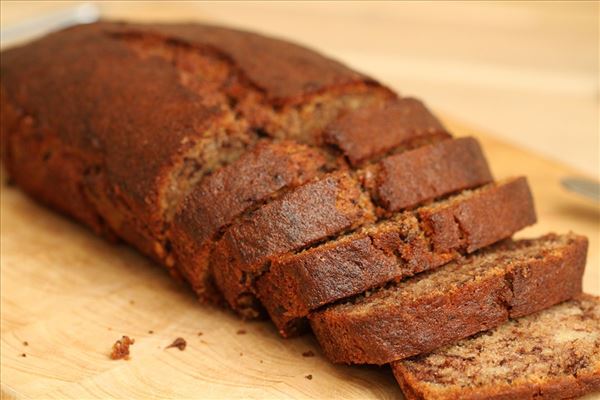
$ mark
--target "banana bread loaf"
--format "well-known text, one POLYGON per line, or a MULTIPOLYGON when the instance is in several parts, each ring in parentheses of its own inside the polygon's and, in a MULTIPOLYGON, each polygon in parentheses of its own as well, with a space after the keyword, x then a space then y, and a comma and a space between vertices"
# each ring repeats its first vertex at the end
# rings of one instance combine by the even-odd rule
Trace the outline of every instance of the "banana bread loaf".
POLYGON ((510 321, 496 328, 427 354, 392 363, 392 368, 407 400, 496 399, 570 399, 592 392, 600 392, 600 298, 582 294, 574 299, 533 315, 510 321))
POLYGON ((432 271, 426 272, 390 287, 362 295, 350 301, 328 307, 309 316, 311 326, 326 356, 334 362, 383 364, 427 352, 499 325, 508 319, 528 315, 580 294, 587 250, 587 238, 572 234, 558 236, 551 234, 538 239, 504 243, 432 271))
MULTIPOLYGON (((304 185, 265 205, 228 228, 216 244, 211 261, 216 284, 232 308, 247 317, 260 315, 258 302, 253 293, 254 282, 268 267, 268 263, 279 256, 311 246, 344 232, 374 221, 376 216, 384 218, 393 213, 383 207, 378 207, 379 192, 397 194, 394 203, 384 200, 380 205, 390 204, 394 209, 413 206, 425 201, 469 187, 475 187, 491 180, 491 174, 478 144, 472 137, 455 140, 448 140, 389 157, 354 173, 350 171, 343 173, 347 188, 341 187, 334 194, 326 182, 332 177, 319 179, 304 185), (342 195, 352 207, 359 207, 368 212, 368 218, 358 219, 350 224, 337 222, 338 214, 333 204, 340 201, 342 195), (406 183, 389 173, 396 168, 405 170, 398 177, 406 179, 406 183), (441 177, 433 178, 438 172, 441 177)), ((527 200, 528 190, 524 181, 525 190, 515 190, 516 200, 525 208, 532 203, 527 200)), ((451 227, 452 231, 445 235, 454 233, 457 227, 451 227)), ((501 210, 502 206, 495 204, 496 209, 501 210)), ((490 229, 490 234, 494 235, 496 231, 490 229)), ((503 224, 496 224, 498 229, 503 224)))
POLYGON ((464 253, 473 251, 508 237, 536 220, 531 194, 525 178, 517 178, 471 191, 466 191, 458 195, 418 209, 398 215, 394 218, 305 251, 271 260, 269 269, 256 280, 256 293, 282 335, 288 337, 303 331, 304 317, 319 307, 381 286, 390 281, 397 280, 442 265, 464 253), (450 215, 455 226, 447 224, 436 224, 440 215, 450 215), (458 228, 460 235, 454 235, 458 228))
POLYGON ((373 80, 303 47, 251 33, 204 25, 144 25, 101 22, 63 30, 24 46, 3 51, 1 62, 2 130, 2 159, 11 178, 34 197, 80 220, 98 232, 125 240, 162 263, 168 264, 170 245, 165 237, 171 220, 180 202, 203 177, 234 161, 264 137, 294 139, 306 143, 321 144, 323 129, 335 120, 341 111, 393 100, 397 95, 373 80))

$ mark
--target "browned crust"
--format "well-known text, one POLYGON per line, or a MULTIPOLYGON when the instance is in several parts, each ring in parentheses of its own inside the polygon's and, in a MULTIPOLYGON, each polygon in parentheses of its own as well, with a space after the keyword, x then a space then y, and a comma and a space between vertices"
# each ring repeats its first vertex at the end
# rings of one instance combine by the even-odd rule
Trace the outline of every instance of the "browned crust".
POLYGON ((443 394, 430 392, 420 385, 419 381, 399 363, 392 363, 392 370, 407 400, 452 400, 456 399, 473 400, 513 400, 542 399, 570 399, 577 398, 586 394, 600 391, 600 370, 595 374, 582 375, 565 377, 541 384, 537 383, 519 384, 499 387, 473 388, 466 388, 459 390, 446 390, 443 394))
MULTIPOLYGON (((407 400, 449 400, 454 399, 479 400, 492 399, 496 400, 545 399, 566 399, 575 398, 590 393, 600 391, 600 369, 583 375, 580 370, 576 375, 562 376, 545 382, 534 382, 478 387, 468 387, 457 389, 448 389, 441 391, 432 391, 400 361, 391 363, 392 370, 407 400)), ((597 302, 599 298, 583 294, 575 298, 592 300, 597 302)), ((519 341, 520 336, 513 339, 519 341)))
POLYGON ((484 195, 474 197, 472 201, 466 202, 458 202, 450 207, 445 207, 441 210, 424 207, 418 211, 419 220, 425 225, 435 251, 448 251, 454 248, 457 241, 463 241, 467 253, 491 244, 503 237, 508 237, 521 228, 536 223, 536 217, 533 198, 525 177, 520 177, 494 187, 484 195))
POLYGON ((374 197, 381 206, 388 212, 394 212, 413 207, 441 196, 482 185, 492 181, 492 175, 483 152, 477 140, 471 137, 465 137, 452 140, 446 140, 385 158, 378 165, 376 172, 367 180, 366 185, 371 188, 374 197))
POLYGON ((279 106, 304 100, 307 96, 320 93, 338 87, 365 84, 379 86, 376 81, 347 67, 341 63, 314 51, 293 43, 272 38, 251 32, 216 26, 200 24, 184 24, 170 25, 162 24, 146 25, 105 23, 100 26, 107 31, 115 33, 153 33, 189 44, 208 47, 231 61, 247 78, 256 87, 266 94, 268 99, 279 106))
MULTIPOLYGON (((382 285, 389 281, 401 279, 422 271, 435 268, 458 257, 458 255, 504 239, 535 221, 535 214, 531 201, 519 201, 527 182, 519 178, 496 186, 489 186, 445 208, 433 207, 427 213, 429 219, 436 219, 437 214, 447 215, 448 210, 462 209, 461 217, 465 217, 465 212, 481 212, 480 204, 485 204, 487 215, 482 220, 478 230, 495 232, 498 236, 487 236, 485 242, 476 237, 476 244, 472 245, 468 230, 465 236, 455 236, 453 242, 447 241, 443 251, 431 248, 429 240, 415 236, 415 230, 424 231, 428 220, 418 223, 411 212, 392 223, 384 224, 378 229, 356 234, 301 253, 272 261, 269 269, 256 281, 256 289, 259 298, 282 335, 287 337, 295 334, 302 325, 297 319, 306 317, 310 312, 322 306, 382 285), (506 219, 505 215, 526 216, 528 218, 506 219)), ((446 225, 428 233, 434 237, 448 237, 441 229, 446 229, 446 225)), ((424 214, 418 209, 414 212, 418 215, 424 214)))
MULTIPOLYGON (((352 185, 356 193, 354 198, 359 198, 359 192, 365 197, 371 196, 377 198, 376 191, 383 185, 387 191, 402 192, 403 180, 392 180, 390 168, 410 168, 409 174, 423 177, 423 187, 417 194, 405 192, 404 201, 395 204, 411 205, 460 190, 466 187, 473 187, 489 182, 492 178, 484 156, 476 140, 469 138, 447 141, 401 154, 390 156, 379 163, 368 167, 356 174, 362 180, 360 190, 358 183, 352 185), (428 188, 432 181, 426 177, 440 170, 445 170, 445 177, 453 180, 444 182, 439 188, 428 188), (454 160, 447 159, 454 156, 454 160)), ((251 298, 252 282, 267 269, 265 264, 267 260, 276 264, 273 276, 279 276, 278 285, 295 285, 277 268, 277 257, 292 249, 297 250, 340 233, 327 230, 327 235, 313 241, 304 240, 293 246, 287 244, 275 251, 268 246, 277 246, 277 239, 273 240, 272 235, 297 236, 288 232, 292 229, 289 225, 292 217, 295 224, 306 225, 309 217, 319 225, 334 223, 326 220, 328 216, 321 210, 316 209, 312 212, 319 218, 311 217, 311 211, 302 207, 303 214, 298 214, 287 204, 286 216, 268 214, 269 221, 268 234, 264 233, 267 222, 262 222, 261 231, 254 229, 244 233, 242 229, 234 225, 226 232, 214 257, 215 266, 214 273, 219 276, 217 279, 219 288, 226 293, 226 297, 235 310, 237 299, 243 292, 251 298), (256 271, 250 271, 240 263, 241 258, 247 264, 257 263, 256 271), (251 252, 261 248, 261 261, 253 260, 251 252), (257 244, 253 236, 266 243, 257 244), (243 252, 238 256, 234 256, 237 251, 243 252), (250 279, 246 276, 250 272, 250 279)), ((293 301, 282 296, 277 296, 277 289, 268 290, 269 280, 263 284, 263 301, 269 303, 268 308, 285 313, 285 306, 278 304, 279 300, 293 301)), ((377 275, 377 284, 368 279, 358 286, 364 289, 380 284, 398 275, 398 271, 388 268, 379 275, 375 271, 371 276, 377 275)), ((314 197, 331 197, 331 194, 311 189, 314 197)), ((457 247, 468 238, 456 237, 457 247)), ((427 264, 440 265, 441 259, 427 264)), ((315 294, 315 298, 320 305, 327 304, 317 300, 321 298, 315 294)), ((368 268, 368 263, 360 263, 363 269, 368 268)), ((304 202, 306 197, 298 197, 297 201, 304 202)), ((390 248, 387 252, 391 254, 398 249, 390 248)), ((280 326, 282 334, 287 335, 286 330, 280 326)), ((477 200, 474 205, 479 206, 483 201, 477 200)), ((338 277, 336 281, 339 285, 344 286, 338 277)), ((327 191, 329 187, 325 186, 319 190, 327 191)), ((382 236, 371 240, 382 241, 382 236)), ((522 203, 521 206, 527 207, 530 203, 522 203)), ((380 261, 382 256, 372 256, 380 261)), ((514 203, 508 202, 507 207, 511 207, 514 203)), ((527 223, 530 219, 523 219, 523 223, 527 223)), ((354 286, 353 281, 346 286, 354 286)), ((421 270, 427 269, 424 263, 421 270)), ((304 310, 300 316, 307 315, 304 310)), ((451 258, 443 256, 446 261, 451 258)), ((529 213, 535 214, 532 208, 529 213)), ((351 256, 346 256, 350 262, 351 256)), ((253 299, 252 304, 258 303, 253 299)), ((334 212, 331 217, 336 217, 334 212)))
POLYGON ((383 105, 376 105, 344 113, 325 129, 325 141, 339 148, 353 166, 358 166, 371 159, 382 156, 399 147, 409 148, 421 143, 438 140, 451 137, 450 135, 436 118, 429 111, 421 101, 411 98, 403 98, 388 102, 383 105))
POLYGON ((277 116, 320 95, 342 96, 348 93, 358 93, 384 99, 396 97, 390 90, 332 60, 299 46, 258 35, 224 28, 196 25, 177 26, 125 24, 102 22, 67 29, 22 47, 2 52, 2 113, 6 123, 2 123, 3 160, 11 177, 33 196, 83 222, 98 232, 119 236, 162 263, 171 264, 163 241, 167 224, 165 197, 171 188, 170 176, 186 169, 186 163, 204 172, 206 153, 215 148, 232 154, 222 158, 226 164, 258 140, 256 129, 268 130, 277 116), (194 86, 190 79, 202 62, 213 65, 223 87, 194 86), (130 38, 140 39, 143 57, 132 44, 130 38), (182 58, 173 60, 160 56, 163 51, 182 58), (211 139, 211 130, 224 132, 219 139, 211 139), (190 161, 188 153, 198 147, 201 151, 190 161))
POLYGON ((247 210, 269 199, 274 193, 286 188, 297 186, 311 179, 328 166, 327 156, 317 149, 284 140, 278 143, 261 142, 253 149, 231 164, 220 169, 199 183, 180 204, 173 220, 169 235, 178 267, 201 299, 210 300, 219 299, 209 277, 209 259, 213 241, 220 230, 232 223, 234 219, 247 210))
POLYGON ((238 297, 245 291, 250 291, 253 279, 262 272, 270 258, 305 247, 343 231, 355 228, 375 219, 372 205, 362 192, 357 181, 350 173, 341 171, 329 174, 324 177, 305 184, 275 200, 263 206, 244 218, 241 222, 231 226, 216 244, 212 259, 213 272, 218 286, 231 306, 239 311, 238 297))
POLYGON ((561 301, 566 300, 581 292, 581 283, 587 250, 587 239, 576 235, 558 254, 546 254, 542 257, 528 262, 519 262, 502 265, 505 269, 503 275, 473 281, 458 290, 424 298, 415 299, 408 303, 389 305, 385 310, 372 307, 370 312, 354 315, 346 313, 341 309, 331 307, 309 316, 312 328, 327 357, 336 363, 359 363, 382 364, 430 351, 476 333, 496 326, 505 321, 511 316, 519 316, 546 308, 561 301), (549 293, 539 293, 553 287, 560 288, 549 293))

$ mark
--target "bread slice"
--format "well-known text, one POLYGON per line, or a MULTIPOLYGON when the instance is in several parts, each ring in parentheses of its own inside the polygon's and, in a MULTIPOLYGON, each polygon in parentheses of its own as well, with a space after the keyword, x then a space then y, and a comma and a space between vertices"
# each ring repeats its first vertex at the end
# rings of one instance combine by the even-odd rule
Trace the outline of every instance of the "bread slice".
POLYGON ((580 292, 587 250, 587 238, 573 234, 557 235, 549 234, 538 239, 504 243, 433 271, 427 272, 387 288, 369 293, 349 301, 328 307, 309 316, 312 328, 327 357, 334 362, 383 364, 428 352, 479 332, 498 326, 509 318, 522 317, 573 297, 580 292))
POLYGON ((302 331, 305 317, 312 311, 322 306, 415 274, 444 264, 464 254, 509 237, 514 233, 536 221, 532 197, 524 177, 485 186, 477 190, 464 192, 456 196, 398 215, 394 218, 363 229, 355 233, 296 254, 286 256, 272 260, 269 269, 258 278, 256 284, 257 295, 282 335, 288 337, 302 331), (437 222, 448 219, 452 224, 437 222))
POLYGON ((203 179, 179 205, 173 221, 170 226, 169 237, 176 259, 173 260, 201 299, 213 302, 218 301, 220 297, 212 283, 209 271, 209 260, 213 242, 221 231, 243 213, 259 205, 288 188, 296 187, 332 167, 328 155, 320 149, 288 141, 276 142, 262 141, 254 148, 235 161, 203 179))
POLYGON ((494 399, 569 399, 593 392, 600 392, 600 298, 587 295, 582 295, 574 299, 533 315, 510 321, 492 330, 474 336, 428 354, 392 363, 392 368, 407 400, 494 399))
POLYGON ((325 142, 339 148, 349 161, 352 166, 356 167, 401 148, 405 150, 435 139, 450 138, 449 134, 441 124, 428 110, 421 101, 413 98, 403 98, 384 103, 375 104, 358 109, 346 111, 324 130, 325 142))
MULTIPOLYGON (((474 187, 489 182, 492 177, 478 143, 471 138, 444 141, 415 150, 388 157, 380 162, 358 171, 338 172, 306 184, 265 205, 227 229, 221 239, 217 243, 212 257, 213 271, 217 285, 233 309, 248 317, 259 314, 258 303, 253 294, 254 281, 267 269, 269 262, 289 252, 295 252, 375 221, 376 217, 384 218, 393 213, 381 207, 387 205, 384 201, 377 206, 380 187, 385 192, 394 192, 398 195, 393 207, 412 206, 465 188, 474 187), (339 204, 350 210, 361 210, 353 221, 339 220, 339 204), (402 167, 406 169, 400 176, 406 178, 406 186, 415 190, 403 190, 404 181, 395 179, 388 171, 402 167), (331 184, 341 178, 339 186, 333 192, 331 184), (440 169, 444 178, 431 178, 440 169), (431 185, 443 181, 437 186, 431 185)), ((531 203, 519 196, 517 201, 524 201, 524 207, 531 203)))
POLYGON ((258 209, 227 229, 216 245, 211 262, 216 283, 226 299, 233 309, 248 317, 255 316, 255 306, 249 307, 245 293, 250 290, 254 277, 261 273, 270 257, 305 247, 344 231, 351 230, 375 220, 374 208, 368 196, 362 191, 358 182, 350 172, 339 171, 327 175, 323 178, 309 182, 258 209))

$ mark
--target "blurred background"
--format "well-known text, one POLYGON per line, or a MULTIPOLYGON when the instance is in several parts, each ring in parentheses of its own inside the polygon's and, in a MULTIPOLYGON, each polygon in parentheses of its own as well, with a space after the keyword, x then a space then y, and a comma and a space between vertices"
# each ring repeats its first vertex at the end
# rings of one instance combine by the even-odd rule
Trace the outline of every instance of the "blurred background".
MULTIPOLYGON (((598 179, 600 174, 599 116, 600 112, 599 65, 599 3, 595 1, 583 2, 474 2, 412 1, 398 2, 156 2, 135 1, 131 2, 88 2, 86 7, 78 9, 81 17, 92 19, 96 17, 144 21, 196 20, 248 29, 285 38, 315 48, 381 80, 405 95, 414 95, 424 99, 437 112, 494 136, 572 166, 583 175, 598 179)), ((82 2, 58 2, 48 1, 20 2, 2 0, 1 6, 2 47, 10 46, 21 40, 25 27, 34 28, 39 18, 57 18, 82 2)))

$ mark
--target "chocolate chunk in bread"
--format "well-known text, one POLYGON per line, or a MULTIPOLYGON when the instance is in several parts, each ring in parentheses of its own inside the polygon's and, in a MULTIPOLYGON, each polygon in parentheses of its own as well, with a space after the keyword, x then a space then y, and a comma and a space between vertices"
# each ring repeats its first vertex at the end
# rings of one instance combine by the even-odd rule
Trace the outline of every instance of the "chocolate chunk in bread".
POLYGON ((318 149, 288 141, 273 143, 264 141, 231 164, 220 169, 200 182, 180 204, 171 225, 169 235, 175 257, 175 262, 201 299, 212 301, 219 300, 219 295, 213 285, 209 271, 209 260, 213 242, 217 238, 217 234, 243 213, 263 203, 284 189, 297 186, 309 180, 328 168, 328 156, 318 149))
POLYGON ((411 98, 402 98, 381 104, 377 104, 359 109, 345 112, 336 120, 325 129, 325 141, 339 148, 353 166, 358 166, 376 157, 381 157, 399 148, 409 148, 432 141, 451 137, 441 124, 427 109, 421 101, 411 98))
POLYGON ((431 351, 479 332, 498 326, 508 319, 528 315, 580 294, 587 250, 587 238, 573 234, 561 235, 550 234, 537 239, 503 243, 432 271, 426 272, 386 288, 367 293, 352 300, 328 307, 309 316, 311 326, 326 356, 333 362, 383 364, 431 351))
POLYGON ((581 296, 530 316, 512 320, 496 328, 427 354, 392 363, 392 368, 407 400, 433 400, 502 398, 507 399, 570 399, 592 392, 600 392, 600 298, 588 295, 581 296))
POLYGON ((426 270, 438 267, 464 254, 509 237, 517 231, 535 222, 536 218, 528 187, 525 178, 517 178, 470 191, 397 216, 349 235, 299 253, 285 256, 272 260, 269 269, 256 280, 256 292, 281 334, 286 337, 301 332, 305 324, 303 319, 312 311, 320 307, 426 270), (435 220, 440 215, 454 215, 461 235, 449 235, 443 230, 448 229, 453 233, 457 227, 444 224, 431 226, 429 220, 435 220), (445 245, 441 248, 435 246, 439 237, 443 237, 445 245), (474 220, 480 221, 475 225, 469 223, 474 220))

